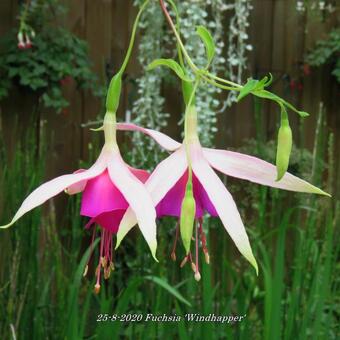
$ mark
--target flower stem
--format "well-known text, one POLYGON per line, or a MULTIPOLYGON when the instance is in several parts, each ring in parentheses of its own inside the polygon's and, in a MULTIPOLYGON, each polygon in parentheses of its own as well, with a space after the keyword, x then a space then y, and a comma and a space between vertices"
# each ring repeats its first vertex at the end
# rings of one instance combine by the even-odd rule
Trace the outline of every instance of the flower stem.
POLYGON ((129 45, 125 58, 121 67, 118 73, 122 75, 124 73, 130 59, 134 45, 139 22, 141 16, 148 4, 149 4, 150 0, 146 0, 142 5, 137 15, 134 23, 130 41, 129 45))
POLYGON ((149 4, 150 0, 146 0, 141 7, 137 15, 134 23, 130 40, 127 52, 122 65, 118 72, 112 77, 107 93, 106 104, 106 111, 111 113, 111 114, 115 115, 119 105, 120 98, 122 87, 122 76, 125 71, 131 56, 134 45, 139 22, 141 16, 148 4, 149 4))

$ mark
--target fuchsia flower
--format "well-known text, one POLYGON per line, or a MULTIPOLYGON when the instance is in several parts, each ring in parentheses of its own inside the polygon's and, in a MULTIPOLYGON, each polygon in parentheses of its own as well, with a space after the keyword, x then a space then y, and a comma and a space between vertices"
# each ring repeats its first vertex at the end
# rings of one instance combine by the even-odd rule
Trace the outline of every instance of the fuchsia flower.
MULTIPOLYGON (((21 31, 20 31, 17 36, 18 41, 18 45, 17 45, 19 49, 30 49, 32 46, 32 42, 29 36, 29 34, 25 33, 24 33, 21 31)), ((31 35, 32 33, 32 37, 34 37, 34 33, 32 30, 31 35)))
POLYGON ((24 40, 24 36, 22 32, 20 31, 17 36, 18 41, 18 45, 17 45, 19 49, 24 49, 26 48, 26 44, 24 40))
MULTIPOLYGON (((209 263, 209 257, 204 234, 202 228, 202 219, 206 213, 214 217, 219 217, 227 231, 242 255, 251 263, 258 273, 258 267, 252 251, 246 231, 236 205, 230 193, 213 169, 217 170, 225 175, 242 179, 268 186, 292 191, 329 195, 318 188, 287 172, 280 181, 276 181, 277 171, 275 166, 267 162, 252 156, 230 151, 202 148, 195 132, 183 145, 167 137, 163 139, 161 145, 168 150, 174 152, 159 164, 145 183, 146 188, 150 193, 157 212, 158 217, 166 216, 173 216, 179 218, 181 214, 181 206, 185 193, 188 175, 188 152, 193 175, 193 193, 196 205, 195 217, 200 226, 198 230, 206 260, 209 263)), ((117 248, 127 233, 137 222, 135 215, 132 210, 128 209, 121 222, 117 235, 117 248)), ((196 264, 192 262, 196 280, 200 278, 197 253, 198 245, 198 234, 196 228, 196 264)), ((188 260, 192 260, 190 254, 182 261, 182 265, 188 260)), ((174 250, 171 257, 175 259, 174 250)), ((179 234, 176 230, 176 239, 179 234)))
MULTIPOLYGON (((157 242, 156 237, 156 212, 149 194, 143 184, 150 175, 145 171, 134 169, 128 166, 121 157, 116 141, 115 134, 116 123, 113 115, 107 114, 104 121, 105 144, 99 157, 92 167, 87 170, 79 170, 75 173, 58 177, 42 185, 35 190, 26 198, 10 223, 0 228, 4 229, 9 227, 25 214, 65 190, 69 194, 83 193, 81 207, 81 215, 91 218, 86 227, 88 228, 94 224, 98 224, 101 228, 100 260, 97 269, 97 282, 95 288, 97 293, 100 288, 100 280, 101 266, 104 270, 104 277, 107 278, 113 268, 112 255, 112 236, 117 233, 122 218, 128 207, 132 209, 138 222, 140 229, 150 248, 152 255, 156 259, 157 242)), ((130 129, 130 125, 119 124, 118 128, 125 129, 130 129)), ((93 239, 95 234, 94 228, 93 239)))

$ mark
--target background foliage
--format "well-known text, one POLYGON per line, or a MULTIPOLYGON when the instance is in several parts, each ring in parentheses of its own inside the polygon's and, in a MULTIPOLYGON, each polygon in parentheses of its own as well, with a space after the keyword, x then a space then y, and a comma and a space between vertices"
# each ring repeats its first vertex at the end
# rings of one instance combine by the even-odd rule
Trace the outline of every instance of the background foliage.
MULTIPOLYGON (((24 217, 16 226, 0 234, 0 337, 12 339, 72 339, 167 338, 194 339, 204 337, 227 339, 336 339, 339 332, 339 249, 338 158, 336 153, 338 126, 332 102, 328 100, 309 120, 294 122, 296 141, 289 170, 333 194, 333 199, 284 192, 226 178, 225 181, 238 204, 260 266, 259 278, 240 256, 217 219, 204 222, 212 264, 202 266, 202 281, 197 283, 189 266, 179 269, 179 262, 184 254, 179 252, 176 264, 169 259, 175 232, 175 221, 169 218, 159 225, 159 265, 153 261, 140 234, 132 232, 115 255, 116 270, 98 296, 93 294, 94 279, 91 267, 87 279, 82 276, 91 237, 83 228, 87 220, 79 216, 80 197, 59 197, 24 217), (244 322, 232 324, 179 322, 144 323, 97 322, 98 314, 181 314, 190 313, 229 315, 246 315, 244 322), (310 124, 314 117, 318 117, 316 127, 310 124), (316 141, 311 149, 309 140, 316 141)), ((102 141, 99 134, 87 135, 88 126, 80 129, 80 124, 95 120, 101 111, 100 102, 94 104, 87 90, 80 96, 75 83, 63 87, 63 97, 72 105, 70 114, 55 114, 40 107, 38 112, 28 110, 27 101, 36 91, 29 94, 10 92, 16 103, 22 102, 24 108, 13 105, 9 98, 1 101, 0 140, 0 221, 7 221, 25 196, 46 177, 88 167, 97 156, 102 141)), ((246 65, 266 65, 265 70, 260 67, 250 70, 256 76, 272 71, 278 81, 273 85, 281 93, 299 104, 308 91, 309 82, 304 73, 305 59, 279 70, 274 67, 281 50, 276 46, 275 62, 267 65, 269 56, 263 56, 266 46, 251 39, 251 26, 263 21, 264 31, 269 31, 269 14, 260 22, 260 16, 269 8, 254 1, 237 0, 228 2, 229 7, 222 10, 220 0, 198 1, 191 8, 184 1, 181 9, 184 15, 183 32, 193 50, 197 49, 197 42, 191 40, 190 33, 194 23, 203 20, 210 25, 220 41, 220 58, 215 72, 222 70, 223 63, 230 63, 229 47, 239 42, 226 39, 234 21, 240 19, 238 29, 249 30, 249 39, 242 40, 242 47, 232 47, 233 53, 250 52, 236 59, 242 66, 243 80, 247 77, 246 65), (244 16, 245 6, 255 5, 249 16, 244 16)), ((203 122, 216 136, 204 142, 225 147, 226 142, 236 148, 272 162, 275 156, 276 111, 265 103, 249 101, 225 110, 225 104, 231 99, 207 89, 199 103, 203 122), (243 142, 236 131, 242 131, 250 139, 243 142)), ((136 62, 128 70, 120 115, 152 127, 157 126, 180 138, 178 123, 182 109, 175 83, 169 74, 143 73, 136 62)), ((70 8, 74 31, 84 38, 79 28, 79 16, 86 15, 86 31, 95 72, 104 84, 121 59, 128 35, 129 20, 122 16, 127 2, 114 1, 112 14, 108 9, 109 2, 86 1, 86 14, 77 6, 70 8), (114 48, 110 54, 114 61, 104 59, 112 40, 114 48), (116 26, 112 36, 107 35, 114 22, 116 26)), ((155 8, 143 19, 139 50, 139 62, 162 56, 170 51, 171 39, 162 33, 168 30, 155 8)), ((138 135, 120 136, 126 160, 133 165, 152 168, 164 155, 138 135), (146 150, 143 155, 130 149, 137 150, 146 150)), ((307 98, 308 103, 315 99, 323 86, 316 73, 323 71, 322 78, 331 79, 326 68, 311 75, 314 95, 307 98)), ((55 53, 52 60, 78 62, 75 57, 78 47, 72 44, 70 55, 55 53)), ((81 59, 87 59, 85 43, 79 40, 81 59)), ((325 91, 332 93, 333 83, 329 82, 325 91)), ((51 77, 60 77, 54 68, 50 70, 51 77)), ((15 43, 11 48, 19 56, 15 43)), ((273 5, 271 16, 276 13, 273 5)), ((306 16, 306 11, 297 15, 306 16)))

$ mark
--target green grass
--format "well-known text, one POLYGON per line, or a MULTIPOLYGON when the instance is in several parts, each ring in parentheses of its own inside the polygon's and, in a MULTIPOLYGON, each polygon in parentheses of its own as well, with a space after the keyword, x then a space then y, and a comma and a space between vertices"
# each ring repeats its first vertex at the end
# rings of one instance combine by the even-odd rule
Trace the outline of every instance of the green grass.
MULTIPOLYGON (((242 199, 242 194, 236 195, 260 268, 259 277, 237 252, 219 222, 213 219, 205 221, 211 260, 210 266, 201 262, 202 280, 197 284, 188 265, 180 270, 179 265, 183 251, 179 251, 177 263, 173 263, 170 258, 175 222, 167 218, 159 227, 159 265, 153 261, 138 229, 130 234, 116 253, 116 270, 97 296, 93 294, 94 277, 92 269, 86 278, 81 277, 88 254, 91 235, 82 229, 86 219, 79 217, 80 197, 69 198, 66 218, 59 219, 52 202, 26 216, 11 229, 0 233, 0 333, 2 339, 12 339, 15 332, 17 339, 119 339, 124 337, 138 339, 159 339, 168 338, 191 339, 205 338, 218 339, 326 339, 336 339, 338 333, 339 307, 339 245, 337 196, 330 199, 302 194, 287 193, 239 182, 230 187, 242 188, 249 196, 249 204, 242 199), (179 322, 170 323, 142 322, 96 322, 98 314, 111 314, 183 314, 192 313, 226 315, 246 315, 244 321, 235 324, 179 322)), ((23 144, 18 146, 10 162, 3 145, 0 152, 0 163, 6 166, 1 174, 2 222, 8 220, 25 196, 43 180, 45 151, 40 152, 40 162, 36 161, 34 138, 28 133, 23 144)), ((334 172, 333 137, 327 135, 322 114, 319 120, 314 151, 309 165, 311 182, 324 188, 323 172, 328 172, 328 192, 336 186, 334 172)), ((259 138, 254 152, 261 154, 266 146, 259 138)))

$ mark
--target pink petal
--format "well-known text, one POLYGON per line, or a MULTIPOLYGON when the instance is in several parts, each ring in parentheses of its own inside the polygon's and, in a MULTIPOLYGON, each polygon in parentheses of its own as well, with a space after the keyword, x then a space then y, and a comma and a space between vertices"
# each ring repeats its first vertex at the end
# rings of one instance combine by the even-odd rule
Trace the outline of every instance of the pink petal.
POLYGON ((299 178, 287 172, 280 181, 276 181, 277 171, 275 166, 267 162, 255 157, 235 152, 220 150, 204 149, 203 154, 212 167, 225 174, 230 176, 247 180, 256 183, 282 189, 299 192, 312 193, 320 194, 330 196, 327 193, 299 178))
POLYGON ((114 210, 116 211, 106 212, 94 217, 91 221, 99 225, 103 228, 111 232, 116 233, 117 233, 121 220, 124 215, 126 210, 114 210))
MULTIPOLYGON (((167 216, 174 216, 179 217, 181 214, 181 209, 183 198, 185 193, 185 189, 188 178, 188 172, 187 170, 174 186, 170 189, 166 195, 159 203, 156 208, 157 214, 158 217, 167 216)), ((206 210, 210 215, 214 216, 218 215, 206 192, 203 187, 194 174, 193 175, 193 192, 196 204, 196 218, 201 218, 204 214, 206 210)))
MULTIPOLYGON (((187 168, 187 163, 185 151, 182 146, 180 149, 176 151, 158 165, 145 184, 146 188, 150 194, 155 207, 159 203, 184 174, 187 168)), ((136 224, 136 218, 132 210, 129 208, 123 218, 117 234, 117 237, 116 250, 126 235, 136 224)))
POLYGON ((218 214, 225 228, 233 240, 235 244, 243 256, 253 265, 258 273, 258 267, 252 251, 246 231, 235 203, 231 195, 219 178, 211 168, 203 155, 202 149, 199 144, 195 144, 190 147, 193 172, 201 183, 206 191, 218 214))
POLYGON ((102 151, 102 152, 96 163, 89 169, 81 173, 64 175, 56 178, 48 182, 43 184, 32 192, 24 201, 12 220, 9 224, 0 227, 2 229, 8 228, 16 222, 20 218, 25 214, 31 210, 39 206, 51 198, 63 191, 68 187, 80 182, 94 177, 98 175, 104 171, 106 167, 106 161, 108 156, 107 152, 102 151))
MULTIPOLYGON (((65 193, 72 195, 77 194, 83 191, 86 185, 87 181, 88 180, 85 180, 74 184, 70 186, 65 189, 65 193)), ((80 169, 76 171, 73 173, 75 174, 81 173, 87 170, 83 169, 80 169)))
POLYGON ((145 183, 148 179, 150 177, 150 173, 147 171, 141 169, 137 169, 127 165, 129 169, 133 174, 136 177, 143 183, 145 183))
POLYGON ((156 261, 156 250, 157 246, 156 231, 156 212, 151 198, 145 187, 130 171, 122 159, 118 151, 111 160, 108 165, 109 174, 112 181, 118 189, 119 189, 134 212, 140 229, 151 250, 153 256, 156 261))
POLYGON ((160 145, 165 149, 169 151, 174 151, 181 147, 181 144, 171 138, 163 133, 160 132, 155 130, 140 127, 134 124, 130 123, 117 123, 117 128, 118 130, 127 131, 138 131, 143 133, 151 137, 152 138, 160 145))
POLYGON ((89 217, 95 217, 105 212, 110 212, 116 210, 125 210, 128 208, 128 204, 124 197, 120 191, 112 182, 107 170, 104 170, 104 172, 88 181, 82 196, 81 211, 81 215, 89 217))

